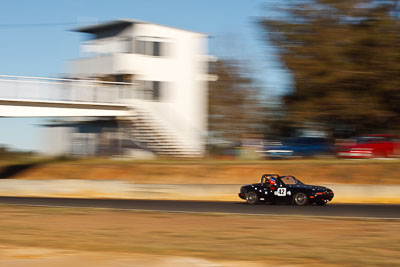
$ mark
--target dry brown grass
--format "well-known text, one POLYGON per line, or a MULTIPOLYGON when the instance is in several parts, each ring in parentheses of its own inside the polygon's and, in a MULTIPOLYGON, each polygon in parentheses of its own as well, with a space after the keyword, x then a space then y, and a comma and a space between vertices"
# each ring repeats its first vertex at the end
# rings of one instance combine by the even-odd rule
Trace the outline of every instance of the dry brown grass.
POLYGON ((360 160, 362 161, 332 159, 300 160, 258 161, 253 162, 239 161, 200 161, 196 162, 190 161, 147 161, 139 162, 131 161, 121 162, 97 159, 44 164, 38 165, 19 173, 11 178, 30 179, 115 179, 131 181, 137 183, 184 184, 240 184, 253 183, 259 179, 263 173, 274 173, 294 175, 307 183, 332 183, 367 184, 371 183, 388 184, 400 184, 399 170, 400 160, 385 161, 381 160, 360 160))
POLYGON ((400 266, 400 224, 398 220, 366 220, 293 217, 283 217, 195 214, 183 214, 105 210, 95 209, 51 208, 34 208, 0 205, 0 246, 36 247, 97 252, 110 252, 131 254, 140 253, 145 254, 187 256, 204 258, 216 260, 251 261, 282 264, 303 264, 317 266, 324 264, 334 266, 400 266))

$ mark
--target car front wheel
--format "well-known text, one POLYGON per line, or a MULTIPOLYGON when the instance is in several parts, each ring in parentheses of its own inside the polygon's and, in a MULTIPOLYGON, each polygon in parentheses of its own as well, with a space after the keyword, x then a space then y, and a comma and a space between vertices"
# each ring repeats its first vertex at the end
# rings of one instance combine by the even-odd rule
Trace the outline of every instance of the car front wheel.
POLYGON ((259 199, 258 195, 253 191, 251 191, 246 194, 246 200, 247 204, 249 204, 254 205, 258 203, 259 199))
POLYGON ((293 200, 294 204, 299 206, 303 206, 307 204, 308 203, 308 199, 306 195, 305 194, 300 192, 300 193, 295 194, 293 200))

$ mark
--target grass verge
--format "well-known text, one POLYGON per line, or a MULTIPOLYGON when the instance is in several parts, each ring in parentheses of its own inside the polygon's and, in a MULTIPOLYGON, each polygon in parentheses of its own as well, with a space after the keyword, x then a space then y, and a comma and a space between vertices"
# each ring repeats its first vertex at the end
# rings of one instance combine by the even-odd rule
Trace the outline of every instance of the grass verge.
POLYGON ((131 254, 140 253, 147 254, 185 256, 205 258, 213 260, 250 261, 264 262, 270 264, 302 264, 317 266, 324 264, 328 266, 399 266, 400 258, 400 224, 398 220, 330 219, 320 218, 251 216, 235 215, 188 214, 179 214, 152 212, 120 211, 101 209, 28 207, 0 205, 0 246, 36 247, 96 252, 100 254, 107 252, 131 254))
POLYGON ((0 174, 3 173, 4 178, 33 179, 89 179, 93 180, 110 179, 123 180, 136 183, 163 184, 244 184, 253 183, 259 180, 263 173, 278 173, 284 175, 294 175, 304 182, 311 184, 327 184, 332 183, 355 184, 400 184, 398 173, 400 163, 400 159, 388 160, 348 160, 334 159, 282 160, 246 161, 228 161, 206 160, 201 161, 161 159, 144 161, 127 161, 93 158, 95 159, 69 160, 49 160, 35 163, 29 168, 18 169, 17 166, 13 168, 0 167, 0 174), (12 172, 14 168, 17 172, 12 172))

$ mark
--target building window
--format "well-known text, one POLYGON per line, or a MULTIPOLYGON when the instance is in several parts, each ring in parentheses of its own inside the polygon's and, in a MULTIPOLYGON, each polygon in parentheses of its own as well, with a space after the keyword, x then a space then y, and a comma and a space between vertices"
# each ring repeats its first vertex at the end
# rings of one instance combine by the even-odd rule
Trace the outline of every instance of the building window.
POLYGON ((152 99, 155 101, 159 101, 160 99, 160 82, 158 81, 153 81, 152 90, 152 99))
POLYGON ((146 42, 144 41, 137 40, 136 43, 135 48, 135 52, 138 54, 146 54, 146 42))
POLYGON ((137 40, 135 44, 135 53, 145 55, 159 57, 163 56, 162 50, 163 46, 163 43, 161 42, 145 41, 141 40, 137 40))
POLYGON ((153 42, 153 56, 161 56, 161 43, 159 42, 153 42))

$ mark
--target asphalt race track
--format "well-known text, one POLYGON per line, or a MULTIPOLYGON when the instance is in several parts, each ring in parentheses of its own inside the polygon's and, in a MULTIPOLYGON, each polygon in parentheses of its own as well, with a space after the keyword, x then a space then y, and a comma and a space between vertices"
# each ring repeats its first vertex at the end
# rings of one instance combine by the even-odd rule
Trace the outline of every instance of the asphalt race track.
POLYGON ((33 206, 78 207, 88 207, 135 210, 176 212, 217 213, 252 214, 271 215, 289 215, 312 216, 345 217, 379 218, 394 219, 400 219, 400 205, 382 204, 336 204, 332 203, 325 206, 319 206, 313 205, 307 206, 277 205, 267 205, 263 204, 252 206, 248 205, 243 202, 222 202, 200 201, 176 201, 154 200, 110 199, 82 199, 60 198, 45 198, 23 197, 0 197, 0 203, 5 204, 30 205, 33 206))

